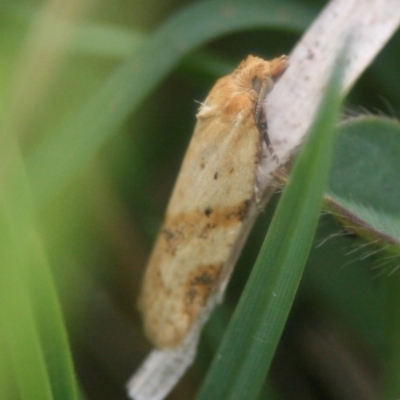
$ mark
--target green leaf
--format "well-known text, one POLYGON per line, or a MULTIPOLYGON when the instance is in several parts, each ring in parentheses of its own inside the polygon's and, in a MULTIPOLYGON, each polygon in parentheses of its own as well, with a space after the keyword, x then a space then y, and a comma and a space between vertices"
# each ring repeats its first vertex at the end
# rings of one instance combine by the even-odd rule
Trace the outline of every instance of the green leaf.
MULTIPOLYGON (((330 192, 326 202, 328 210, 333 211, 337 219, 345 225, 346 229, 356 233, 368 242, 361 246, 365 253, 361 259, 376 255, 381 257, 381 261, 375 264, 376 275, 391 275, 386 288, 387 299, 380 304, 375 300, 361 303, 356 318, 359 327, 368 328, 368 323, 375 325, 382 332, 382 324, 377 323, 372 310, 380 306, 381 312, 377 315, 385 320, 383 346, 379 348, 382 362, 384 381, 384 398, 396 398, 400 389, 400 381, 397 374, 400 357, 399 346, 400 331, 398 294, 400 289, 399 275, 394 273, 399 270, 400 234, 400 188, 398 184, 398 163, 400 151, 400 123, 393 119, 369 115, 356 118, 342 124, 339 133, 339 138, 329 186, 330 192), (386 257, 382 249, 396 254, 386 257)), ((372 326, 365 331, 370 335, 375 330, 372 326)), ((368 286, 364 283, 362 294, 368 291, 368 286)), ((336 296, 336 304, 340 304, 340 296, 336 296)))
POLYGON ((230 0, 217 1, 213 0, 192 4, 169 20, 144 42, 140 50, 136 51, 120 66, 88 101, 66 120, 62 126, 34 150, 27 159, 27 170, 32 183, 35 199, 42 203, 57 193, 95 154, 105 143, 127 117, 178 63, 184 55, 211 40, 240 30, 259 28, 275 28, 290 29, 299 31, 306 27, 314 15, 309 9, 297 3, 265 2, 252 1, 246 3, 230 0))
POLYGON ((387 399, 394 399, 398 397, 400 392, 400 380, 398 372, 400 363, 400 304, 399 300, 400 284, 400 275, 398 273, 390 279, 389 289, 389 297, 387 305, 386 303, 387 313, 387 323, 385 332, 387 340, 386 352, 383 356, 384 398, 387 399))
POLYGON ((236 310, 199 394, 196 400, 221 399, 256 399, 263 384, 299 284, 307 257, 313 240, 324 192, 328 181, 330 163, 333 152, 334 129, 339 105, 338 83, 335 75, 311 130, 307 145, 303 149, 297 160, 289 182, 282 197, 255 265, 236 310))
POLYGON ((400 249, 400 188, 398 184, 398 160, 400 152, 400 125, 397 121, 388 118, 372 116, 362 116, 342 124, 339 131, 338 149, 335 155, 329 188, 329 195, 334 202, 328 203, 328 209, 333 209, 340 219, 344 221, 347 227, 370 241, 379 242, 380 245, 398 253, 400 249))

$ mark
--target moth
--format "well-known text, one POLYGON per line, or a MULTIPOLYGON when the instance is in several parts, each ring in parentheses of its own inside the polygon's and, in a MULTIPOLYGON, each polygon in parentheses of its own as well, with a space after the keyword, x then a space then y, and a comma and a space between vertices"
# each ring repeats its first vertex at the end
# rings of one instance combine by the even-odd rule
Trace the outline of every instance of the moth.
POLYGON ((218 80, 196 114, 197 122, 166 211, 165 217, 146 269, 139 301, 139 307, 143 317, 146 335, 155 347, 163 361, 154 361, 141 372, 142 379, 134 377, 130 384, 132 397, 143 399, 163 398, 137 395, 137 381, 144 382, 142 375, 148 373, 158 363, 164 363, 163 354, 173 354, 174 349, 181 348, 183 353, 193 343, 197 344, 197 333, 192 341, 186 338, 202 325, 216 303, 220 301, 243 243, 247 235, 249 217, 255 213, 261 195, 269 183, 264 168, 269 163, 278 161, 270 141, 268 133, 266 97, 289 65, 286 55, 269 61, 250 55, 232 73, 218 80))

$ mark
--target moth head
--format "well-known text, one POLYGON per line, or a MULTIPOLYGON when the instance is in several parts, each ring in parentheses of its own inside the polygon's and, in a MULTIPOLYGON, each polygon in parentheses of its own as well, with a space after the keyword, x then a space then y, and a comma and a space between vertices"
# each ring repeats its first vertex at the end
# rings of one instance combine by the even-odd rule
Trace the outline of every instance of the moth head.
POLYGON ((272 91, 274 85, 282 76, 289 65, 287 56, 283 55, 270 61, 262 61, 262 63, 256 71, 256 74, 252 81, 253 85, 253 89, 258 93, 261 94, 264 89, 266 94, 272 91))
POLYGON ((258 57, 249 55, 246 60, 242 61, 238 68, 234 71, 233 76, 238 87, 241 90, 245 91, 252 90, 256 93, 258 98, 265 99, 265 96, 272 91, 274 85, 283 74, 288 66, 288 58, 285 56, 278 57, 270 61, 266 61, 258 57))

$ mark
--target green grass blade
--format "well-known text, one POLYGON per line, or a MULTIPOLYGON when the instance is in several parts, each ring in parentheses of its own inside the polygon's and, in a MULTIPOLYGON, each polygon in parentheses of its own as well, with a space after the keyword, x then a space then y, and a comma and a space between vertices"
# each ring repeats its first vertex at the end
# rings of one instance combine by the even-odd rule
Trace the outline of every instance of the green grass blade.
MULTIPOLYGON (((90 22, 72 23, 60 18, 53 20, 54 28, 57 32, 64 29, 68 31, 74 31, 73 39, 69 45, 69 51, 76 54, 93 55, 107 57, 121 58, 131 54, 143 42, 145 35, 141 32, 115 25, 108 25, 90 22)), ((17 18, 22 22, 28 24, 40 11, 35 7, 30 6, 26 4, 16 4, 16 2, 7 2, 0 4, 0 13, 17 18)), ((52 37, 47 37, 43 47, 50 51, 53 44, 52 37)))
MULTIPOLYGON (((0 232, 2 239, 0 260, 2 268, 1 275, 2 289, 0 293, 1 306, 0 311, 1 348, 1 359, 2 369, 11 367, 10 375, 14 377, 21 400, 35 399, 52 400, 51 384, 47 372, 43 351, 34 319, 30 300, 23 280, 20 275, 20 264, 16 258, 16 249, 10 240, 12 236, 7 221, 6 211, 3 206, 0 212, 0 232)), ((10 382, 2 382, 0 389, 0 397, 5 399, 9 389, 10 382)))
POLYGON ((31 179, 34 197, 40 202, 46 201, 60 190, 83 165, 88 162, 127 117, 178 63, 184 55, 210 40, 241 30, 255 28, 280 28, 288 30, 300 30, 305 28, 314 16, 314 12, 299 4, 272 2, 243 2, 223 0, 225 1, 209 1, 192 4, 169 20, 144 42, 142 47, 124 62, 110 77, 85 105, 78 110, 53 134, 33 151, 27 159, 27 170, 31 179))
MULTIPOLYGON (((56 399, 61 400, 76 400, 78 397, 76 381, 64 323, 48 264, 44 253, 40 235, 36 226, 34 208, 21 155, 16 142, 10 133, 12 129, 10 125, 5 124, 2 129, 0 167, 3 172, 0 184, 0 260, 1 264, 0 279, 2 286, 0 293, 0 330, 5 341, 4 354, 7 359, 0 360, 3 365, 12 365, 17 389, 21 399, 38 400, 56 399)), ((8 391, 7 387, 1 389, 8 391)))
POLYGON ((330 86, 310 133, 308 142, 296 161, 291 179, 283 195, 255 265, 236 310, 199 394, 196 400, 222 399, 226 400, 253 399, 257 398, 262 386, 292 304, 313 239, 322 202, 322 197, 327 185, 333 150, 334 130, 339 104, 337 77, 330 86))

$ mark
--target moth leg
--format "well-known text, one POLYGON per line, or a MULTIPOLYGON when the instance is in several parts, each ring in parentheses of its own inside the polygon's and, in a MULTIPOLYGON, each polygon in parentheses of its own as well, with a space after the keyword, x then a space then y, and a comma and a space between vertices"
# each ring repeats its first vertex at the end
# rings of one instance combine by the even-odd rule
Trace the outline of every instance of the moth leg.
MULTIPOLYGON (((265 167, 268 165, 267 155, 268 151, 272 157, 280 168, 281 164, 273 148, 268 134, 268 125, 266 116, 266 112, 265 108, 259 100, 256 105, 254 116, 255 121, 261 140, 261 146, 259 156, 258 174, 264 175, 263 169, 269 169, 265 167)), ((263 211, 262 194, 265 188, 261 188, 257 178, 254 190, 254 194, 256 205, 259 211, 263 211)))
POLYGON ((281 165, 279 159, 276 154, 272 146, 268 133, 268 125, 266 116, 266 112, 264 108, 265 107, 260 107, 258 111, 259 112, 258 119, 256 114, 255 118, 256 116, 256 121, 257 127, 261 135, 264 140, 271 155, 278 165, 279 166, 281 165))
POLYGON ((259 140, 259 151, 257 163, 256 179, 255 180, 253 197, 259 212, 263 211, 264 206, 263 195, 267 185, 266 182, 268 182, 269 170, 268 166, 269 164, 269 157, 268 153, 269 151, 265 142, 260 135, 259 140))
POLYGON ((261 195, 260 189, 257 182, 256 183, 254 186, 254 196, 256 205, 259 211, 262 211, 263 209, 263 207, 261 207, 261 195))

